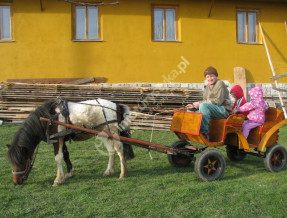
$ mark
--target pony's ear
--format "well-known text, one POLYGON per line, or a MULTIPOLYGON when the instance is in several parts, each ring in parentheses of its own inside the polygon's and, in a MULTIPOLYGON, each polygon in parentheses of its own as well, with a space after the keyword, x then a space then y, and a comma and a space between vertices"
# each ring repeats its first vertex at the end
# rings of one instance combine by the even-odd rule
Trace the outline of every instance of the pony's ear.
POLYGON ((9 144, 5 145, 9 148, 8 149, 12 146, 9 144))

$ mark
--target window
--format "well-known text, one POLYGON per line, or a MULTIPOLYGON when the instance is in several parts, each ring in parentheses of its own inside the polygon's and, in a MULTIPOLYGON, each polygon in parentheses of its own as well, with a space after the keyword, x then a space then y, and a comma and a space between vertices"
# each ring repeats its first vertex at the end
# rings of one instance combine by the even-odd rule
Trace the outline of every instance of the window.
POLYGON ((73 35, 73 39, 76 40, 91 41, 100 39, 100 25, 99 12, 98 7, 94 6, 79 6, 75 5, 74 8, 73 13, 74 11, 73 18, 74 16, 73 23, 73 30, 74 28, 73 35))
POLYGON ((241 10, 237 11, 237 42, 240 43, 249 43, 247 44, 259 43, 258 30, 258 11, 244 11, 241 10))
POLYGON ((11 6, 7 5, 0 5, 0 41, 11 40, 12 40, 11 27, 11 6))
POLYGON ((178 40, 177 31, 177 8, 175 7, 154 7, 153 10, 153 40, 158 41, 174 41, 178 40))

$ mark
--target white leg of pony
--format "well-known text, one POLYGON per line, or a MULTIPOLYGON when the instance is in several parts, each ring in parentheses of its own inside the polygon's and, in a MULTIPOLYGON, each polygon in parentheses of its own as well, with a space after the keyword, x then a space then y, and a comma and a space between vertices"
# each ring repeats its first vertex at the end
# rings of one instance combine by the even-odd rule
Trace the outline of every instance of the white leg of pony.
POLYGON ((114 140, 112 141, 114 142, 112 142, 116 151, 117 151, 117 153, 120 159, 121 167, 121 173, 119 179, 124 178, 127 172, 126 162, 124 157, 123 146, 122 142, 114 140))
POLYGON ((64 180, 65 179, 63 169, 62 162, 63 164, 63 151, 62 153, 64 138, 60 138, 59 141, 59 148, 58 153, 55 157, 55 159, 57 166, 57 175, 54 181, 53 187, 55 187, 62 183, 64 180))
POLYGON ((109 159, 107 168, 105 172, 104 171, 104 176, 106 176, 113 175, 114 173, 114 162, 115 150, 111 143, 112 143, 112 141, 107 139, 103 139, 102 141, 103 141, 109 153, 109 159))

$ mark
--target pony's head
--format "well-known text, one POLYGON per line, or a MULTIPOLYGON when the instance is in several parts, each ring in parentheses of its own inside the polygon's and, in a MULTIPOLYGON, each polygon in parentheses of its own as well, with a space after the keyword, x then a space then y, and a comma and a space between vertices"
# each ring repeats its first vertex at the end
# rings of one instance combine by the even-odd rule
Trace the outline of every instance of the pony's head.
POLYGON ((8 146, 9 150, 7 155, 9 160, 12 165, 13 180, 14 184, 22 184, 23 180, 27 179, 32 166, 31 162, 35 149, 41 140, 46 140, 46 134, 47 124, 40 121, 40 117, 50 118, 51 114, 53 115, 55 106, 55 100, 52 100, 45 103, 34 111, 29 116, 25 121, 22 126, 15 134, 12 144, 8 146))
POLYGON ((10 162, 12 166, 13 182, 16 185, 22 184, 24 180, 28 178, 29 173, 31 169, 31 157, 29 154, 28 150, 24 147, 22 147, 18 145, 12 144, 14 145, 7 145, 8 147, 8 153, 7 155, 10 162))

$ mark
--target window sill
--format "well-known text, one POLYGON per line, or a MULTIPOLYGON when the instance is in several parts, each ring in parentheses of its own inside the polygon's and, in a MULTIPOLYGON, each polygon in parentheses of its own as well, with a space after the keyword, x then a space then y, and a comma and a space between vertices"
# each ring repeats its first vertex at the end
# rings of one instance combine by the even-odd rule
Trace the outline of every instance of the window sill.
POLYGON ((263 45, 263 43, 259 42, 254 43, 242 42, 237 42, 237 44, 250 45, 263 45))
POLYGON ((103 42, 105 41, 100 39, 98 40, 80 40, 74 39, 71 41, 76 42, 103 42))
POLYGON ((162 42, 175 43, 182 43, 182 41, 176 40, 152 40, 152 42, 162 42))
POLYGON ((0 40, 0 43, 12 43, 16 41, 13 40, 0 40))

